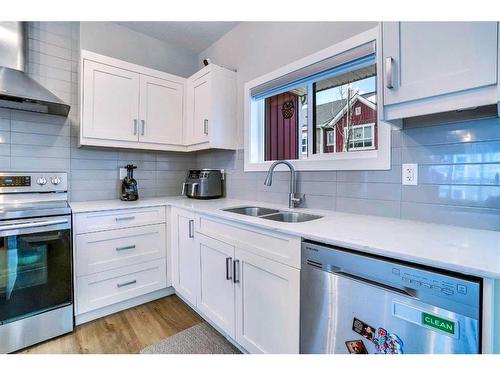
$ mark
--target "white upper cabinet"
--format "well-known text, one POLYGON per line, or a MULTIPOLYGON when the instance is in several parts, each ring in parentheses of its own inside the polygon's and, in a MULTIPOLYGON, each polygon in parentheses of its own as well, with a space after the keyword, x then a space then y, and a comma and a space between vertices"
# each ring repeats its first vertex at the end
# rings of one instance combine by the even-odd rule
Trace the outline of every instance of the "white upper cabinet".
POLYGON ((187 79, 91 52, 81 50, 81 99, 82 103, 80 141, 80 145, 171 151, 193 151, 212 148, 227 149, 237 149, 236 100, 236 72, 211 64, 187 79))
POLYGON ((496 22, 384 22, 382 26, 383 40, 384 94, 385 118, 391 119, 415 116, 495 103, 498 67, 497 63, 498 45, 498 26, 496 22))
POLYGON ((209 140, 208 135, 208 129, 210 113, 210 75, 206 74, 193 82, 193 104, 192 102, 193 119, 192 126, 190 126, 191 134, 191 142, 196 144, 206 142, 209 140))
POLYGON ((139 74, 112 66, 102 64, 88 60, 83 65, 83 85, 85 89, 83 93, 83 116, 82 137, 111 140, 138 141, 137 124, 139 116, 138 110, 139 98, 139 74))
POLYGON ((139 141, 142 142, 179 145, 182 144, 182 117, 183 95, 183 88, 182 84, 144 75, 140 75, 140 120, 139 141))
POLYGON ((189 78, 187 82, 187 104, 186 123, 185 142, 189 150, 196 150, 212 148, 229 149, 236 149, 236 73, 227 69, 218 66, 214 64, 210 64, 189 78))
POLYGON ((82 83, 81 87, 82 107, 80 145, 175 151, 186 151, 183 142, 183 106, 185 79, 179 77, 87 51, 82 51, 82 83))

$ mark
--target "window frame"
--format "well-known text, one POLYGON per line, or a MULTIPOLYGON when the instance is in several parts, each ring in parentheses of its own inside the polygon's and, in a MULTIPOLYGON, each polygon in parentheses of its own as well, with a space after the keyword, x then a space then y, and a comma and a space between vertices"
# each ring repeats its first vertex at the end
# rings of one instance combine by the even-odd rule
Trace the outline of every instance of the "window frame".
MULTIPOLYGON (((353 148, 357 151, 374 150, 375 148, 375 136, 374 138, 375 123, 367 123, 366 124, 352 125, 351 128, 352 133, 356 128, 362 128, 371 127, 372 129, 372 146, 354 147, 354 146, 351 148, 350 144, 349 146, 349 150, 353 148)), ((363 132, 363 143, 365 140, 364 133, 364 129, 363 132)), ((354 137, 352 142, 354 143, 354 137)))
MULTIPOLYGON (((381 32, 380 28, 376 27, 291 63, 285 66, 246 83, 244 89, 244 171, 266 171, 274 161, 263 161, 257 150, 262 149, 262 139, 259 135, 259 125, 256 120, 258 115, 257 106, 251 96, 251 89, 281 77, 287 74, 344 52, 367 43, 375 41, 376 45, 377 97, 377 131, 378 149, 369 149, 362 152, 349 152, 316 154, 310 153, 306 159, 287 160, 298 170, 388 170, 391 166, 391 125, 385 122, 382 117, 383 109, 382 63, 381 32)), ((314 134, 313 121, 309 121, 308 146, 308 151, 312 150, 314 134)), ((308 117, 313 115, 313 105, 307 107, 308 117)), ((278 170, 284 170, 284 166, 278 166, 278 170)))
POLYGON ((332 146, 334 147, 334 151, 335 153, 336 143, 336 133, 337 129, 335 128, 331 128, 333 129, 325 130, 326 134, 326 146, 332 146), (333 134, 333 142, 329 142, 329 135, 332 134, 333 134))

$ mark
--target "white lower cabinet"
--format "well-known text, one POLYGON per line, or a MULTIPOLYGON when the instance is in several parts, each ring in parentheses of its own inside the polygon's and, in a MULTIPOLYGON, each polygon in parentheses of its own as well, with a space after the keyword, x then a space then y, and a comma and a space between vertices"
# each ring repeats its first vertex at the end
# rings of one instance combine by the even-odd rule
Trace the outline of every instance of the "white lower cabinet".
POLYGON ((300 270, 278 263, 237 248, 235 252, 236 263, 235 268, 236 302, 236 341, 243 347, 251 353, 299 353, 300 275, 300 270))
POLYGON ((78 306, 78 313, 81 314, 135 297, 166 287, 166 267, 164 258, 130 266, 80 277, 77 282, 78 306))
POLYGON ((230 245, 199 234, 197 234, 197 245, 200 255, 200 285, 197 306, 201 312, 231 337, 235 338, 235 291, 232 274, 234 253, 234 247, 230 245))
MULTIPOLYGON (((173 244, 173 263, 174 287, 177 293, 190 303, 206 318, 250 353, 299 353, 300 269, 269 258, 275 252, 265 248, 266 244, 262 236, 269 235, 269 244, 275 244, 271 235, 249 227, 245 242, 241 242, 241 237, 233 236, 235 227, 218 222, 217 233, 203 226, 209 219, 184 210, 173 209, 173 233, 179 234, 173 244), (248 246, 250 233, 255 233, 258 246, 254 249, 248 246), (198 232, 204 228, 210 235, 206 235, 198 232), (258 255, 270 253, 270 256, 258 255), (237 246, 244 243, 244 248, 237 246)), ((300 242, 289 238, 287 250, 292 260, 294 251, 300 256, 300 242)))
POLYGON ((196 245, 195 238, 195 215, 188 211, 177 209, 172 209, 172 231, 173 235, 172 248, 172 275, 173 273, 172 283, 177 293, 181 295, 185 300, 196 306, 199 286, 200 267, 199 258, 199 250, 196 245))
POLYGON ((166 210, 165 205, 140 209, 126 209, 73 214, 73 221, 75 229, 74 241, 75 277, 75 314, 78 322, 88 321, 137 304, 147 302, 159 294, 167 295, 167 243, 166 210))

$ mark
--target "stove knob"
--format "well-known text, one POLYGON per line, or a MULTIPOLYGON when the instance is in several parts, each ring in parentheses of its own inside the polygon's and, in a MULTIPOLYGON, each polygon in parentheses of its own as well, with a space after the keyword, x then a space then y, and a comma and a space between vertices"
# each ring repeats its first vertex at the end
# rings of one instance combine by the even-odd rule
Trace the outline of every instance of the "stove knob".
POLYGON ((51 177, 51 183, 54 185, 59 185, 61 182, 61 178, 59 177, 51 177))
POLYGON ((42 186, 46 184, 47 182, 47 181, 44 177, 40 177, 38 178, 37 178, 36 182, 37 184, 42 186))

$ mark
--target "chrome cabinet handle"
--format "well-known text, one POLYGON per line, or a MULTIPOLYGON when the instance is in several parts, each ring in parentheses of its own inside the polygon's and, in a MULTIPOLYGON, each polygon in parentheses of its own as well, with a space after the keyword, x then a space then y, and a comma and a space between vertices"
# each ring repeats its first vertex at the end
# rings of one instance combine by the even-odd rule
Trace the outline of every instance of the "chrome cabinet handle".
POLYGON ((226 280, 230 280, 232 279, 232 275, 230 274, 230 270, 232 262, 232 257, 227 257, 226 260, 226 280))
POLYGON ((238 273, 239 269, 239 265, 240 261, 238 260, 234 260, 233 263, 233 281, 234 283, 238 283, 240 282, 238 273))
POLYGON ((207 135, 208 135, 208 119, 205 119, 204 122, 204 134, 207 135))
POLYGON ((115 221, 119 222, 118 221, 134 220, 135 218, 135 216, 129 216, 125 217, 119 217, 115 218, 115 221))
POLYGON ((128 250, 133 249, 137 248, 136 247, 136 245, 129 245, 131 246, 118 247, 114 249, 119 252, 120 251, 128 250))
POLYGON ((144 136, 145 134, 145 120, 141 120, 141 135, 144 136))
POLYGON ((394 88, 393 81, 393 60, 392 56, 388 56, 385 60, 386 80, 386 86, 389 90, 394 88))
POLYGON ((189 238, 194 238, 194 220, 189 220, 189 238))
POLYGON ((137 282, 136 280, 132 280, 127 282, 122 283, 118 283, 117 286, 119 288, 134 284, 137 282))
POLYGON ((134 119, 134 133, 132 134, 137 135, 138 129, 138 123, 137 119, 134 119))

